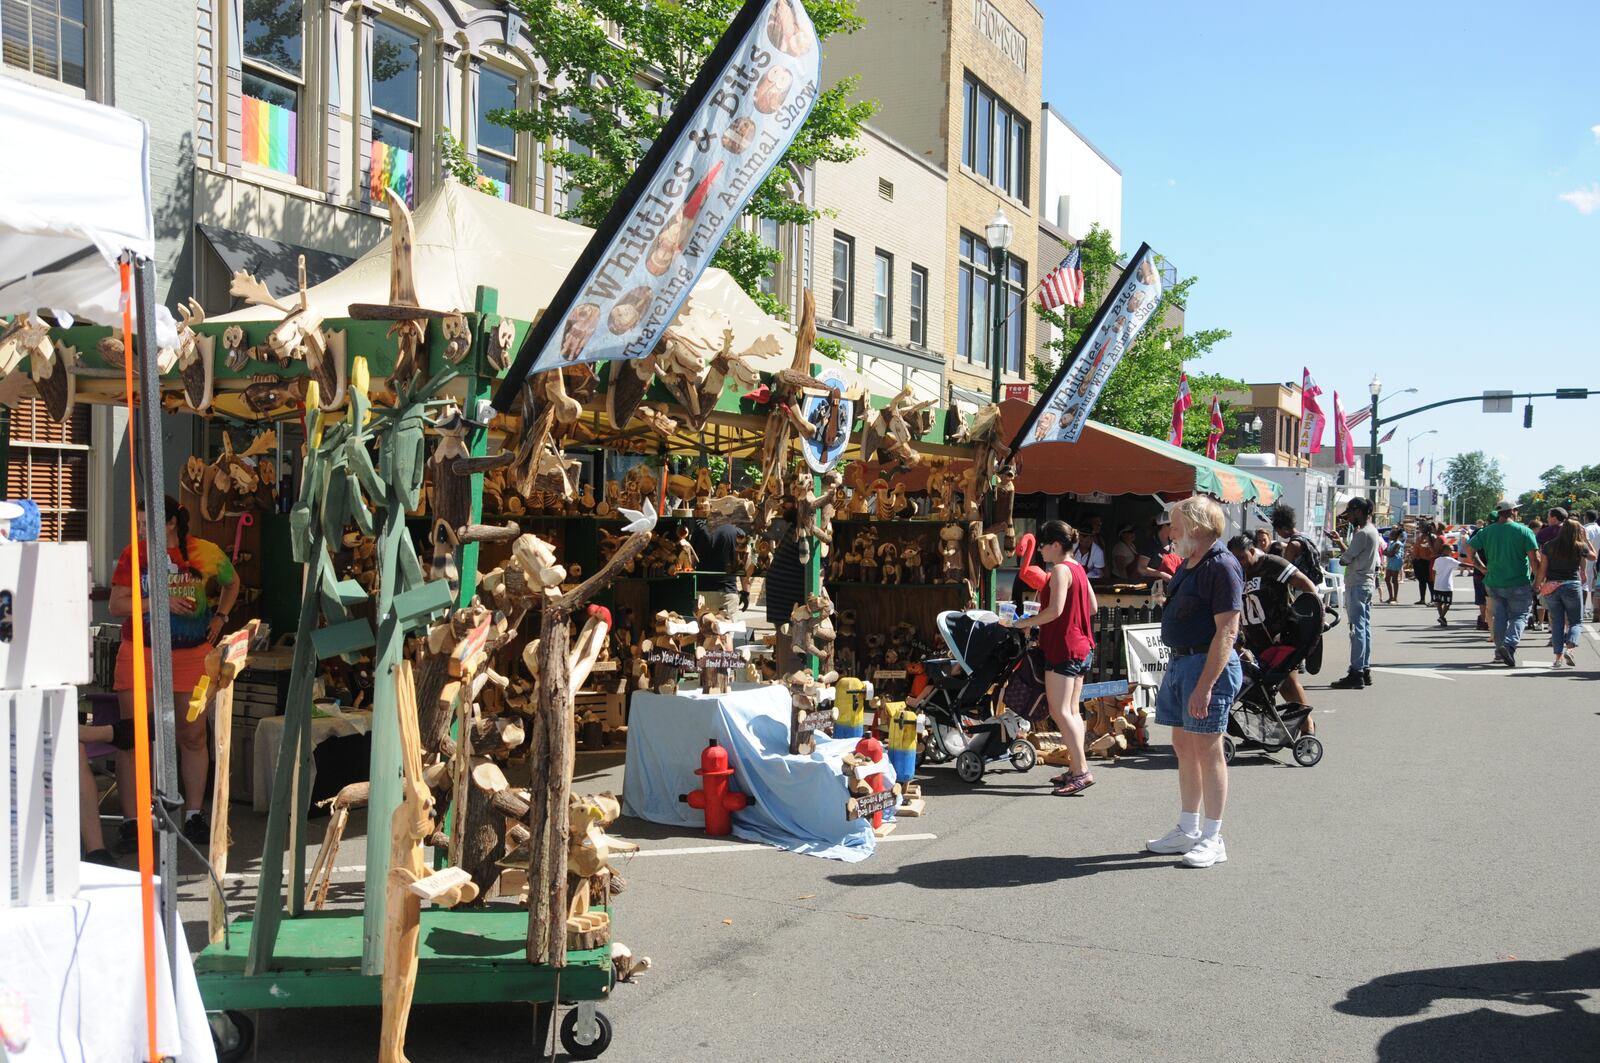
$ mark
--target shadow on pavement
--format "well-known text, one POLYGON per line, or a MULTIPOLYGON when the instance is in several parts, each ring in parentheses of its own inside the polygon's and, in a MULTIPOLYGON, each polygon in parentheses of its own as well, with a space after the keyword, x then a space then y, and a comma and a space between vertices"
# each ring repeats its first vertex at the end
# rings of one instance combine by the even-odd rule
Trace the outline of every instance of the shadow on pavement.
POLYGON ((1424 1019, 1391 1029, 1377 1044, 1377 1059, 1383 1063, 1449 1060, 1558 1060, 1593 1059, 1600 1040, 1600 1015, 1585 1009, 1584 1002, 1600 989, 1600 949, 1590 949, 1559 960, 1502 962, 1408 971, 1378 978, 1351 990, 1335 1009, 1345 1014, 1373 1018, 1397 1018, 1424 1014, 1437 1000, 1461 1000, 1547 1010, 1534 1014, 1518 1014, 1485 1006, 1465 1013, 1424 1019))
POLYGON ((925 889, 948 890, 988 889, 1053 883, 1106 872, 1140 869, 1172 869, 1176 858, 1132 852, 1072 857, 1045 857, 1022 854, 968 857, 908 864, 883 874, 838 874, 827 876, 836 885, 857 886, 902 883, 925 889))

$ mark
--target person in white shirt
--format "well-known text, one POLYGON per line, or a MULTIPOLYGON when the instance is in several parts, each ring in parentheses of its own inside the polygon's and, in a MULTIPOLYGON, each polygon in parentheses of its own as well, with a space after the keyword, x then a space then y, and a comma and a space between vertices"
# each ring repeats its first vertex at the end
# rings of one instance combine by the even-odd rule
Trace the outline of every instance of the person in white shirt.
MULTIPOLYGON (((1600 623, 1600 565, 1592 561, 1586 563, 1583 584, 1588 594, 1590 607, 1596 623, 1600 623)), ((1592 549, 1600 557, 1600 512, 1590 509, 1583 514, 1585 534, 1592 549)))
POLYGON ((1432 574, 1433 600, 1438 612, 1438 623, 1440 627, 1448 627, 1447 614, 1453 601, 1453 590, 1452 579, 1456 570, 1462 567, 1462 563, 1449 551, 1449 547, 1443 544, 1441 539, 1440 554, 1432 560, 1432 574))
POLYGON ((1106 561, 1105 552, 1092 535, 1086 532, 1080 532, 1076 545, 1073 549, 1073 557, 1085 571, 1090 580, 1099 580, 1105 577, 1106 561))

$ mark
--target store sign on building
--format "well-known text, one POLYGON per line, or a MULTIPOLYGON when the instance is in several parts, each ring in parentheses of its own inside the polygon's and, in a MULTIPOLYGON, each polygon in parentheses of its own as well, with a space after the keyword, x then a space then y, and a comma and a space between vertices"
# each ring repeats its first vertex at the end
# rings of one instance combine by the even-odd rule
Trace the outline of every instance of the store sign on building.
POLYGON ((1031 402, 1033 397, 1031 384, 1025 383, 1007 383, 1005 387, 1005 398, 1027 402, 1031 402))
POLYGON ((973 24, 978 33, 987 39, 1009 60, 1021 70, 1027 70, 1028 39, 988 0, 973 0, 973 24))

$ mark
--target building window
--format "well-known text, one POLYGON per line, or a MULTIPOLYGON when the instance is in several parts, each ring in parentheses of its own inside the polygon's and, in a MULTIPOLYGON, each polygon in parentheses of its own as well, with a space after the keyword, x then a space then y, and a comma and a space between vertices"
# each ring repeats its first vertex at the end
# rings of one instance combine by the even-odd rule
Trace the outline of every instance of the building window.
POLYGON ((300 116, 304 111, 304 12, 302 0, 246 0, 243 10, 241 128, 242 162, 291 176, 299 175, 300 116))
POLYGON ((991 285, 989 248, 984 240, 964 230, 959 235, 959 253, 957 351, 959 360, 988 367, 990 348, 990 291, 991 285))
POLYGON ((928 274, 925 268, 914 265, 911 267, 910 284, 910 317, 909 340, 914 345, 927 346, 927 312, 928 274))
POLYGON ((1028 315, 1023 311, 1026 294, 1027 262, 1011 255, 1007 260, 1007 271, 1005 283, 1006 319, 1004 338, 1007 351, 1004 366, 1009 372, 1019 376, 1025 376, 1026 324, 1028 315))
POLYGON ((855 248, 854 238, 835 232, 833 244, 832 300, 831 315, 834 320, 847 324, 853 324, 853 303, 855 248))
POLYGON ((887 336, 892 334, 893 300, 893 255, 878 249, 875 253, 873 298, 874 330, 880 334, 887 336))
POLYGON ((90 407, 82 403, 74 404, 65 423, 53 421, 41 400, 22 397, 9 411, 10 441, 6 459, 4 489, 5 498, 30 498, 40 507, 41 541, 86 541, 88 537, 89 498, 90 407))
POLYGON ((967 169, 989 181, 1018 201, 1028 202, 1029 122, 969 74, 965 79, 962 162, 967 169))
POLYGON ((492 184, 493 193, 508 201, 512 200, 518 172, 518 132, 514 128, 495 123, 490 116, 494 111, 513 111, 518 109, 518 80, 512 76, 485 67, 479 73, 477 127, 479 169, 492 184))
MULTIPOLYGON (((773 218, 756 218, 755 232, 758 239, 763 246, 774 252, 781 253, 779 222, 773 218)), ((781 261, 773 265, 772 270, 760 278, 758 284, 760 290, 767 295, 776 296, 779 288, 778 272, 782 265, 781 261)))
POLYGON ((0 50, 4 64, 81 90, 86 88, 86 0, 4 0, 0 7, 0 50))
POLYGON ((422 131, 420 101, 421 77, 421 42, 418 36, 382 21, 374 23, 371 73, 372 127, 371 160, 369 192, 374 204, 382 203, 382 189, 389 188, 408 204, 414 204, 417 154, 422 131))

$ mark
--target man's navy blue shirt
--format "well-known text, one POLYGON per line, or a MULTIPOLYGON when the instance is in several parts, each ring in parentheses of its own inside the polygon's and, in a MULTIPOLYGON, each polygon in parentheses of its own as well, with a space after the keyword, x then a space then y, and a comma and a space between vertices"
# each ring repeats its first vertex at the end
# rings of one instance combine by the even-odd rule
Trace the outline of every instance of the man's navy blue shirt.
POLYGON ((1214 544, 1197 565, 1191 568, 1186 558, 1168 586, 1168 601, 1164 608, 1161 624, 1163 643, 1174 648, 1199 649, 1209 645, 1216 633, 1215 614, 1242 610, 1243 572, 1237 560, 1220 542, 1214 544))

